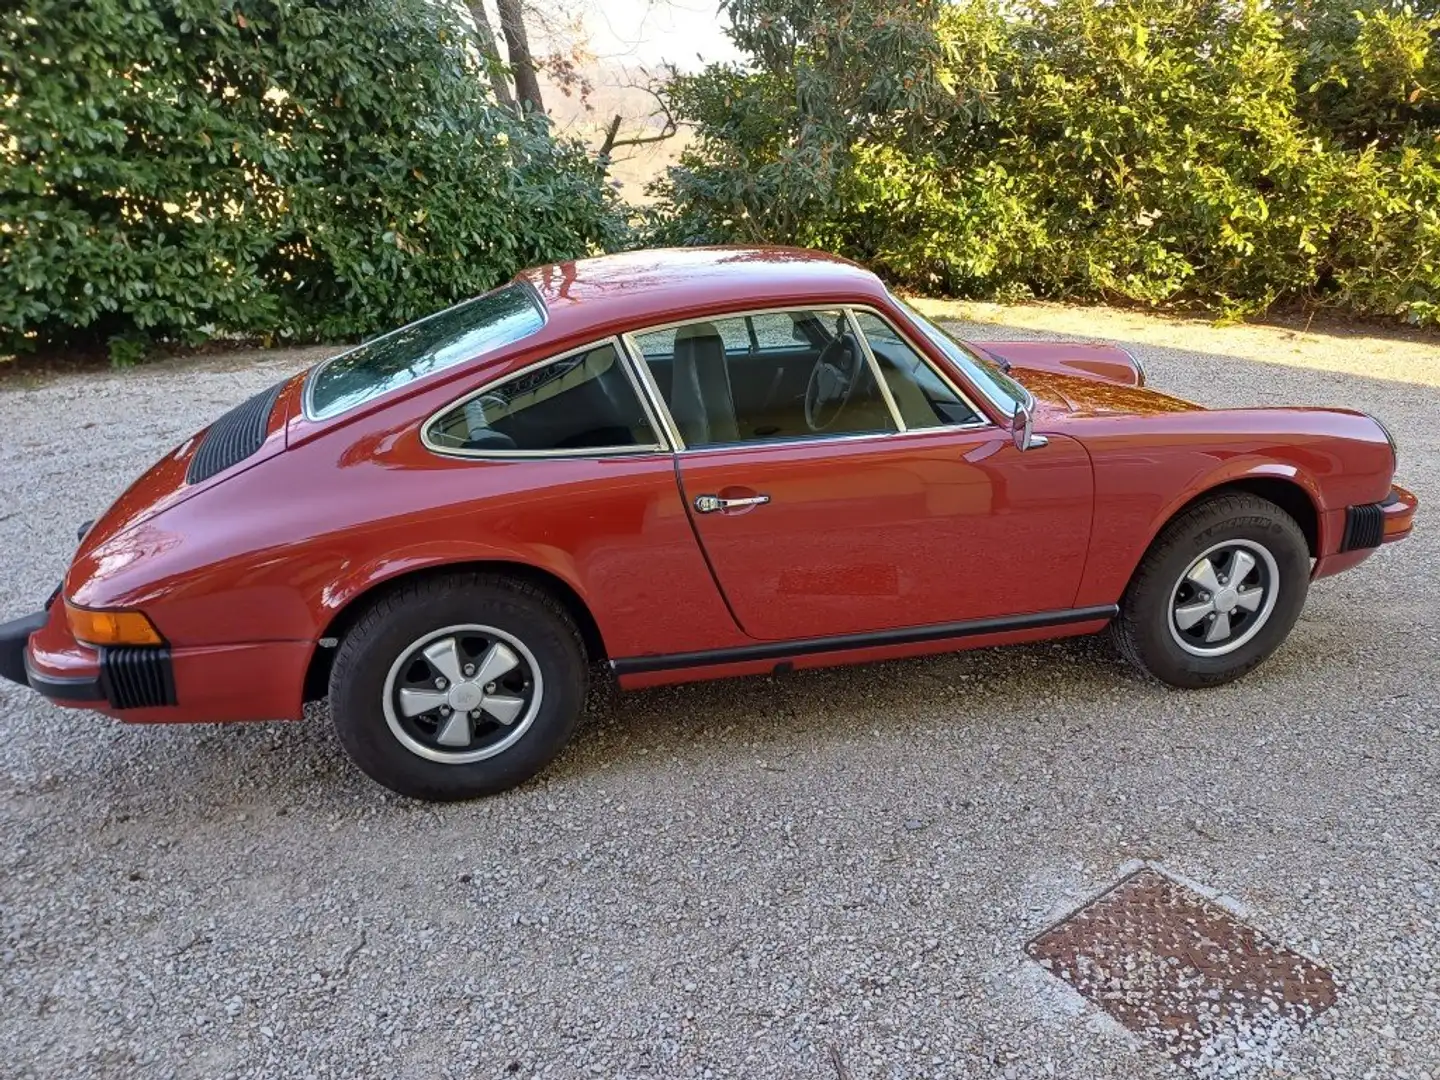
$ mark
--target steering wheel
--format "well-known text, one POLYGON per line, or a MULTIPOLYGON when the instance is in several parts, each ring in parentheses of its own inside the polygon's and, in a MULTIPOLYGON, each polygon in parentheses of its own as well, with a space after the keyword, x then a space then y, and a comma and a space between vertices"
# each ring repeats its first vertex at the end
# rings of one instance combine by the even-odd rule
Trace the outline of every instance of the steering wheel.
POLYGON ((847 332, 843 332, 824 347, 811 371, 805 394, 804 405, 806 422, 811 431, 818 432, 824 431, 834 424, 850 401, 860 380, 864 359, 858 344, 847 332))

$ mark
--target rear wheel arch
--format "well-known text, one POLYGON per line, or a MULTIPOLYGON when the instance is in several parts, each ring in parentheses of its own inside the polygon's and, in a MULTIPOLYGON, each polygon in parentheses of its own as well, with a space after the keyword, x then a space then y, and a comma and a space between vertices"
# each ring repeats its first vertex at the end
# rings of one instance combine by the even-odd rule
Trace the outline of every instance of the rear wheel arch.
MULTIPOLYGON (((572 585, 554 573, 529 564, 500 560, 474 560, 438 564, 412 570, 381 580, 350 598, 331 618, 321 635, 321 640, 342 641, 352 626, 381 598, 420 580, 464 573, 487 573, 523 582, 545 592, 564 608, 574 621, 581 635, 589 660, 593 663, 608 656, 599 625, 589 607, 572 585)), ((330 673, 337 649, 316 643, 304 678, 304 698, 306 702, 322 700, 328 695, 330 673)))

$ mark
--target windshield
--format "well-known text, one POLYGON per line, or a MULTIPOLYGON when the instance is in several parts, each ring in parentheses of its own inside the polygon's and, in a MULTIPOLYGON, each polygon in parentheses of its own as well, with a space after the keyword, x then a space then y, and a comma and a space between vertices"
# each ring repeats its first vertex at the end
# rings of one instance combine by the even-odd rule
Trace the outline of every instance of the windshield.
POLYGON ((972 352, 950 334, 933 323, 907 303, 892 294, 891 298, 903 308, 917 327, 958 367, 967 375, 980 391, 986 395, 1007 417, 1013 415, 1016 405, 1030 403, 1030 395, 1021 385, 1009 377, 999 365, 972 352))
POLYGON ((307 413, 313 420, 331 417, 422 377, 484 354, 534 333, 544 325, 545 315, 540 301, 531 288, 519 283, 508 285, 425 318, 361 345, 324 363, 311 375, 308 388, 307 413))

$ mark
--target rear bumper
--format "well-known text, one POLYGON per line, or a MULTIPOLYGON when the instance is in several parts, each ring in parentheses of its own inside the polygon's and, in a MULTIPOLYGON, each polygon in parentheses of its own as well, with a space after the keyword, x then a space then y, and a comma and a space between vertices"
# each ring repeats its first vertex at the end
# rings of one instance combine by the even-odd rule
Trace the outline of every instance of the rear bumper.
POLYGON ((302 689, 313 646, 310 642, 266 642, 171 649, 167 647, 94 649, 73 639, 59 603, 45 610, 0 625, 0 676, 30 688, 59 705, 93 710, 127 722, 210 722, 263 719, 299 719, 302 714, 302 689))
POLYGON ((31 634, 40 629, 48 619, 48 613, 43 610, 0 625, 0 677, 24 686, 31 686, 25 659, 26 648, 31 634))

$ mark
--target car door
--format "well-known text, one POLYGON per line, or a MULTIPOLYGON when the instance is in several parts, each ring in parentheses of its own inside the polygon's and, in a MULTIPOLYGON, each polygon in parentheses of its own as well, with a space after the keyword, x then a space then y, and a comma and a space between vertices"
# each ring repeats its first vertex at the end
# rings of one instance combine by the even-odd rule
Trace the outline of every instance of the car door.
POLYGON ((816 360, 817 369, 836 357, 851 377, 841 409, 818 431, 806 402, 784 397, 762 415, 736 413, 736 401, 754 400, 753 386, 733 383, 767 377, 752 358, 716 350, 725 319, 629 337, 642 360, 669 345, 677 375, 664 402, 687 431, 677 460, 678 480, 696 532, 718 584, 743 631, 760 640, 791 640, 940 624, 1069 608, 1076 594, 1088 544, 1093 488, 1088 454, 1073 440, 1054 436, 1046 447, 1020 452, 1008 429, 997 427, 892 327, 868 313, 879 348, 872 351, 858 321, 837 309, 790 312, 794 318, 832 329, 816 360))

